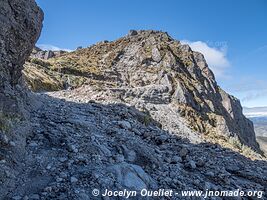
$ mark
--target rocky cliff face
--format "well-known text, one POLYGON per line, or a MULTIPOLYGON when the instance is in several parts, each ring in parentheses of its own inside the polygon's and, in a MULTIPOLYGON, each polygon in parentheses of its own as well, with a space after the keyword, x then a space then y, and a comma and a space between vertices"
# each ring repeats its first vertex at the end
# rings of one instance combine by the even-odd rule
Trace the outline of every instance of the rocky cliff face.
POLYGON ((213 138, 217 141, 225 142, 231 137, 235 138, 253 149, 258 150, 252 123, 244 117, 240 103, 236 98, 228 94, 219 87, 216 82, 212 72, 208 67, 203 55, 197 52, 193 52, 188 45, 183 45, 178 41, 171 38, 167 33, 156 31, 131 31, 128 35, 113 42, 104 41, 85 49, 80 49, 70 53, 54 58, 47 60, 36 60, 26 64, 25 75, 28 85, 35 90, 58 90, 81 86, 89 88, 93 90, 101 90, 101 93, 96 92, 103 100, 107 100, 111 98, 128 103, 140 109, 149 112, 165 129, 194 140, 198 138, 205 138, 209 140, 213 138), (181 122, 185 122, 192 131, 187 130, 183 131, 184 127, 181 122))
POLYGON ((0 168, 0 178, 1 186, 0 193, 3 194, 2 191, 8 182, 11 186, 13 181, 9 181, 10 175, 15 176, 16 171, 11 163, 21 159, 25 149, 25 136, 28 131, 29 133, 29 125, 26 118, 27 118, 28 114, 25 108, 27 100, 27 95, 21 84, 21 80, 23 65, 27 57, 29 56, 36 41, 39 36, 42 26, 43 13, 37 6, 33 0, 1 0, 0 5, 0 159, 2 162, 6 162, 6 166, 0 168))
POLYGON ((22 73, 23 65, 27 57, 29 56, 36 41, 39 36, 41 29, 41 24, 43 17, 41 10, 37 7, 34 1, 8 0, 3 0, 1 3, 0 18, 1 16, 0 25, 0 98, 0 111, 3 120, 4 116, 17 115, 21 110, 21 95, 24 93, 19 93, 20 89, 19 83, 22 73))

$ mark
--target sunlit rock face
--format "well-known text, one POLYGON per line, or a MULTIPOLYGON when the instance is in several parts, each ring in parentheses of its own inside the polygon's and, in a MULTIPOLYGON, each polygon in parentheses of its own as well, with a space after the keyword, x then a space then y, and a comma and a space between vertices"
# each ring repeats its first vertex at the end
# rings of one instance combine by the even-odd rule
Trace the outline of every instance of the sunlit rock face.
MULTIPOLYGON (((166 129, 194 140, 199 137, 214 138, 216 140, 222 136, 227 141, 229 137, 235 137, 243 143, 257 150, 259 145, 256 142, 252 123, 243 116, 239 100, 223 91, 217 84, 213 73, 209 68, 202 54, 197 52, 192 51, 188 45, 183 45, 178 41, 170 37, 167 33, 158 31, 137 31, 131 30, 128 35, 112 42, 104 41, 90 47, 84 48, 48 59, 44 58, 36 59, 36 52, 34 52, 30 61, 26 63, 24 73, 26 82, 33 91, 51 91, 84 87, 98 88, 101 94, 105 94, 113 97, 119 94, 120 99, 133 105, 139 108, 143 108, 151 112, 154 116, 162 125, 166 129), (180 121, 181 117, 185 119, 187 126, 192 130, 201 134, 195 134, 187 130, 183 133, 180 121), (159 107, 157 111, 150 108, 154 106, 159 107)), ((102 97, 109 102, 109 97, 102 97)))

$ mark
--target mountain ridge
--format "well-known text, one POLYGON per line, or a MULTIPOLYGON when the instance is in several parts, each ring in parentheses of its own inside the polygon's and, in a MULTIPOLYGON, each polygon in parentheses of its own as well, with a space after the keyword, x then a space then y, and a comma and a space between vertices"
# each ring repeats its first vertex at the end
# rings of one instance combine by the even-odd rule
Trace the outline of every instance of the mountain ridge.
POLYGON ((192 51, 188 45, 182 45, 179 41, 172 38, 165 32, 148 30, 143 30, 139 31, 131 30, 128 35, 111 42, 107 41, 100 42, 87 48, 80 49, 69 53, 65 53, 61 56, 39 61, 34 59, 26 64, 25 71, 25 78, 31 88, 36 88, 40 87, 47 91, 65 89, 68 87, 85 87, 85 85, 90 85, 105 90, 112 89, 111 94, 115 91, 120 92, 126 102, 130 98, 138 104, 139 100, 154 104, 173 104, 178 107, 178 113, 184 115, 190 127, 195 131, 202 133, 206 133, 210 132, 214 137, 220 137, 225 135, 228 137, 237 137, 243 143, 256 150, 258 146, 255 139, 252 123, 243 116, 242 109, 239 100, 223 91, 217 84, 214 76, 211 70, 209 69, 204 57, 201 53, 192 51), (52 80, 51 84, 54 88, 44 88, 44 81, 34 73, 34 79, 38 84, 31 83, 31 79, 27 76, 35 71, 42 72, 42 76, 52 80), (159 98, 151 98, 151 93, 156 92, 159 98), (135 95, 139 95, 138 99, 135 95))

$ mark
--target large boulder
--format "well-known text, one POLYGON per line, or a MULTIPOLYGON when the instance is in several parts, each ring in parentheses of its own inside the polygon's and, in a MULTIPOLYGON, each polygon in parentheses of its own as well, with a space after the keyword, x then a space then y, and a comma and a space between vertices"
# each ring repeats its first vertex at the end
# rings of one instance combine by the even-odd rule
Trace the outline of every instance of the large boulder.
POLYGON ((43 13, 33 0, 2 0, 0 6, 0 133, 4 135, 8 128, 7 126, 14 121, 13 118, 23 118, 23 103, 25 96, 23 91, 20 86, 19 83, 21 79, 23 65, 26 59, 30 54, 40 34, 42 26, 43 13))
POLYGON ((156 182, 139 166, 131 164, 123 163, 122 163, 120 164, 113 165, 107 168, 108 169, 106 170, 115 175, 117 181, 121 186, 121 187, 133 190, 135 190, 139 191, 143 189, 149 189, 153 188, 153 189, 157 187, 156 182))
POLYGON ((202 53, 192 51, 189 45, 184 45, 170 37, 167 33, 159 31, 154 31, 150 30, 146 31, 140 31, 132 31, 126 36, 112 42, 102 42, 87 48, 85 48, 50 59, 38 63, 26 63, 25 75, 28 85, 36 91, 40 91, 44 90, 51 91, 52 87, 49 86, 57 82, 63 83, 54 89, 57 90, 66 85, 70 88, 80 87, 82 84, 83 88, 93 87, 101 100, 108 102, 110 98, 125 102, 143 111, 147 112, 165 129, 179 135, 184 136, 192 141, 200 137, 205 141, 219 143, 227 146, 232 138, 239 140, 240 146, 245 145, 259 151, 259 147, 256 141, 252 123, 243 115, 241 106, 238 100, 224 91, 218 86, 213 73, 209 68, 202 53), (184 129, 184 124, 191 129, 190 133, 184 129))
POLYGON ((2 0, 0 7, 1 7, 0 14, 1 18, 0 23, 0 49, 1 55, 0 59, 1 81, 1 90, 4 84, 10 84, 13 86, 17 84, 21 76, 23 65, 26 59, 30 54, 40 34, 42 26, 43 14, 40 9, 33 0, 2 0))
POLYGON ((4 115, 7 113, 17 113, 19 108, 18 103, 19 101, 16 92, 18 84, 22 74, 23 65, 26 59, 30 54, 34 45, 38 38, 40 34, 42 26, 43 14, 39 7, 36 4, 34 0, 2 0, 0 7, 0 103, 0 112, 4 115))
MULTIPOLYGON (((26 106, 27 92, 23 89, 21 80, 23 65, 25 61, 30 54, 34 45, 40 34, 42 26, 43 14, 41 10, 36 4, 34 0, 1 0, 0 7, 0 148, 1 152, 0 156, 0 160, 5 163, 16 163, 23 153, 23 150, 25 142, 25 135, 29 129, 28 129, 26 106)), ((0 177, 1 187, 0 192, 3 196, 6 187, 12 187, 12 180, 6 180, 15 176, 16 171, 14 167, 0 167, 0 177), (9 174, 13 176, 8 176, 9 174)))

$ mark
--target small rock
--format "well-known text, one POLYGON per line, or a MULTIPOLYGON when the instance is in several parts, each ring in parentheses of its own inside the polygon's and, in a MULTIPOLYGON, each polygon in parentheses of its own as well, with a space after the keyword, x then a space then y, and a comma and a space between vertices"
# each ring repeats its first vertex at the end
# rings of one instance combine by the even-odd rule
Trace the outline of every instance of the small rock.
POLYGON ((190 160, 187 164, 186 162, 186 167, 190 168, 191 169, 195 169, 196 167, 196 165, 194 161, 192 160, 190 160))
POLYGON ((85 163, 85 165, 88 161, 84 156, 80 155, 77 157, 77 160, 82 163, 85 163))
POLYGON ((175 156, 173 157, 171 162, 174 164, 178 164, 176 163, 182 162, 182 161, 181 157, 177 156, 175 156))
POLYGON ((64 162, 68 160, 68 158, 66 157, 60 157, 59 160, 60 162, 64 162))
POLYGON ((185 157, 189 152, 187 148, 182 148, 179 152, 179 156, 181 157, 185 157))
POLYGON ((59 177, 57 179, 56 177, 56 182, 62 182, 63 180, 63 178, 59 177))
POLYGON ((11 200, 19 200, 23 198, 20 196, 15 196, 11 198, 13 199, 11 200))
POLYGON ((226 171, 230 172, 231 173, 235 173, 239 171, 240 169, 238 166, 230 165, 226 167, 226 171))
POLYGON ((48 170, 50 170, 52 168, 52 164, 48 164, 46 168, 48 170))
POLYGON ((67 178, 67 174, 64 172, 62 172, 58 175, 62 178, 67 178))
POLYGON ((205 161, 203 159, 199 159, 196 163, 197 166, 199 167, 203 167, 205 165, 205 161))
POLYGON ((39 145, 35 142, 32 142, 28 145, 31 147, 37 147, 39 145))
POLYGON ((157 49, 156 47, 152 49, 152 59, 157 62, 160 62, 162 58, 159 49, 158 51, 158 47, 157 49))
POLYGON ((9 141, 7 136, 4 134, 0 132, 0 143, 7 144, 8 144, 9 141))
POLYGON ((71 152, 78 153, 78 148, 73 144, 69 146, 69 151, 71 152))
POLYGON ((29 200, 29 197, 27 195, 23 197, 23 200, 29 200))
POLYGON ((127 121, 119 121, 118 124, 121 128, 128 130, 131 129, 131 124, 127 121))
POLYGON ((72 182, 70 183, 74 183, 78 182, 78 179, 76 177, 72 176, 70 180, 72 182))
POLYGON ((209 172, 204 173, 208 176, 213 177, 215 176, 214 172, 209 171, 209 172))
POLYGON ((81 193, 78 195, 78 199, 81 200, 90 200, 90 198, 87 194, 83 193, 81 193))
POLYGON ((157 137, 157 143, 159 144, 163 144, 168 138, 168 136, 164 135, 159 135, 161 136, 157 137))
POLYGON ((145 132, 144 134, 143 132, 143 137, 145 138, 149 138, 151 134, 149 132, 145 132))
POLYGON ((16 145, 16 143, 12 141, 9 142, 10 146, 15 147, 16 145))
POLYGON ((166 157, 164 160, 166 161, 164 162, 171 163, 172 160, 170 158, 166 157))
POLYGON ((131 130, 137 135, 141 136, 142 134, 140 131, 134 128, 134 129, 131 130))
POLYGON ((124 162, 124 156, 122 155, 116 155, 115 158, 116 162, 124 162))
POLYGON ((38 194, 33 194, 31 195, 30 195, 29 199, 32 200, 39 200, 40 198, 38 194))
POLYGON ((86 102, 88 103, 96 103, 96 101, 91 99, 86 102))
POLYGON ((211 190, 212 186, 212 183, 206 182, 205 181, 204 189, 207 190, 211 190))
POLYGON ((136 155, 135 151, 132 150, 128 152, 127 155, 127 161, 131 162, 135 161, 136 157, 136 155))
POLYGON ((130 36, 134 36, 138 34, 139 33, 135 30, 130 30, 128 34, 130 36))
POLYGON ((200 184, 200 180, 198 179, 196 179, 193 181, 194 185, 198 186, 200 184))
POLYGON ((0 160, 0 164, 2 164, 6 163, 6 160, 2 159, 4 160, 0 160))

